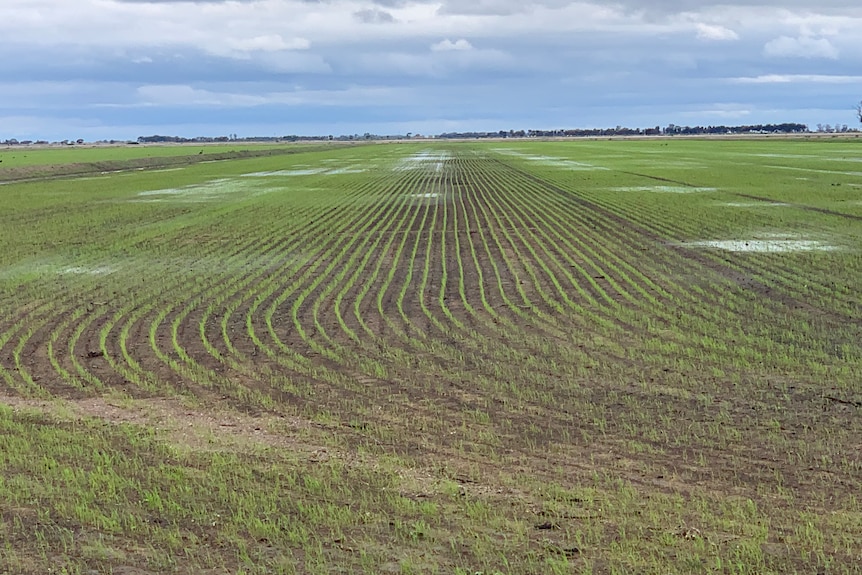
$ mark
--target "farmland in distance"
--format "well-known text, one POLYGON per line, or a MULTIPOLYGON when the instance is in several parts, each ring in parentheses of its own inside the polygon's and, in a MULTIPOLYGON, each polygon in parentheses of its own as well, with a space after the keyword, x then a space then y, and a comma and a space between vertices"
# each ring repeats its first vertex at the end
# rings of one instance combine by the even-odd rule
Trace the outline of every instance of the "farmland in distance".
POLYGON ((641 141, 414 143, 297 148, 291 154, 176 165, 0 184, 0 572, 403 573, 857 573, 862 559, 862 149, 856 140, 653 140, 641 141))

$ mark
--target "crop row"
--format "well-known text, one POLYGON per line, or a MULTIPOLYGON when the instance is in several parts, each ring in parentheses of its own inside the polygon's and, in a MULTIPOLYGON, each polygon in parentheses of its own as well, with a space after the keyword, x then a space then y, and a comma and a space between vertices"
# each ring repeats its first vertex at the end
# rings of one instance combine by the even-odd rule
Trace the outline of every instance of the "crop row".
MULTIPOLYGON (((799 313, 787 315, 795 327, 776 339, 774 325, 784 303, 741 286, 733 274, 749 274, 773 285, 791 285, 791 270, 779 264, 729 263, 710 253, 695 257, 668 242, 688 233, 685 218, 661 219, 660 204, 572 192, 486 153, 465 151, 432 161, 417 161, 412 169, 343 178, 326 193, 268 194, 227 204, 127 235, 111 247, 112 252, 135 255, 119 262, 117 272, 41 277, 29 289, 47 296, 21 307, 13 292, 5 305, 12 310, 0 333, 4 381, 15 393, 44 397, 50 388, 61 394, 88 394, 119 387, 133 394, 208 393, 271 408, 284 402, 357 408, 390 395, 396 379, 413 392, 423 390, 462 403, 473 385, 491 392, 508 380, 519 380, 510 393, 521 401, 553 404, 555 395, 539 379, 551 373, 563 387, 587 375, 595 365, 626 365, 646 378, 670 365, 683 370, 704 366, 720 378, 740 377, 753 365, 795 368, 799 363, 814 371, 834 354, 816 327, 797 323, 799 313), (445 390, 467 370, 471 384, 445 390), (157 273, 159 282, 142 280, 157 273), (55 293, 67 283, 75 288, 55 293)), ((106 266, 105 253, 95 250, 77 259, 77 268, 97 271, 106 266)))

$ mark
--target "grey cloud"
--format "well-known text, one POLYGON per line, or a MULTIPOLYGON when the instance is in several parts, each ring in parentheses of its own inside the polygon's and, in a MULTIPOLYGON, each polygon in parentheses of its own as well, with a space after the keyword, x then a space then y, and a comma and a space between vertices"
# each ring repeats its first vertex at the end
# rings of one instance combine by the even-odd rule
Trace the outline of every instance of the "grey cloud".
POLYGON ((231 2, 248 3, 252 3, 259 0, 113 0, 118 3, 137 4, 176 4, 183 3, 206 4, 214 4, 231 2))
POLYGON ((809 0, 731 0, 724 2, 716 2, 712 0, 655 0, 645 3, 640 0, 618 0, 612 4, 628 12, 641 13, 649 15, 667 15, 688 12, 695 12, 722 7, 727 8, 737 7, 744 8, 773 8, 777 10, 788 10, 801 9, 807 12, 818 12, 823 13, 840 12, 844 14, 854 13, 858 14, 862 13, 858 3, 845 0, 823 0, 813 3, 809 0))
POLYGON ((358 21, 369 24, 373 24, 392 23, 396 21, 395 17, 390 13, 384 10, 378 9, 368 9, 357 11, 353 15, 358 21))
MULTIPOLYGON (((862 15, 862 7, 858 3, 845 0, 819 0, 815 5, 809 0, 730 0, 719 2, 712 0, 652 0, 648 3, 641 0, 617 0, 613 2, 604 3, 599 0, 536 0, 525 2, 517 0, 475 0, 468 2, 461 0, 443 0, 439 12, 443 14, 488 15, 508 15, 529 12, 537 8, 558 9, 577 4, 589 4, 617 9, 630 14, 640 14, 648 18, 668 16, 688 12, 698 12, 720 8, 731 8, 736 7, 749 9, 762 8, 780 10, 802 10, 809 12, 828 14, 836 13, 862 15)), ((374 4, 389 5, 400 5, 406 3, 401 0, 372 0, 374 4)), ((434 0, 417 0, 417 3, 428 3, 434 0)))
MULTIPOLYGON (((695 12, 722 7, 727 8, 737 7, 744 8, 769 8, 789 10, 799 9, 822 13, 862 14, 862 7, 858 3, 845 0, 819 0, 814 6, 810 0, 731 0, 720 2, 713 0, 652 0, 646 3, 641 0, 618 0, 608 3, 603 3, 598 0, 494 0, 368 0, 369 4, 386 8, 398 8, 413 4, 427 4, 440 3, 439 13, 444 14, 483 15, 508 15, 529 12, 537 8, 561 8, 575 4, 591 4, 620 9, 628 13, 641 14, 647 17, 656 17, 672 15, 687 12, 695 12)), ((261 0, 113 0, 119 3, 148 3, 152 4, 203 3, 215 4, 230 2, 253 3, 261 0)), ((337 4, 340 0, 298 0, 306 4, 337 4)))
MULTIPOLYGON (((407 4, 412 3, 408 0, 372 0, 372 4, 383 6, 389 8, 396 8, 401 7, 407 4)), ((423 0, 417 3, 426 3, 433 0, 423 0)))
MULTIPOLYGON (((583 7, 592 6, 649 22, 661 22, 668 18, 687 13, 693 14, 719 11, 732 13, 736 9, 748 11, 757 10, 774 10, 777 18, 779 11, 794 11, 802 13, 851 17, 862 17, 862 5, 844 0, 821 0, 814 5, 808 0, 727 0, 719 3, 714 0, 652 0, 648 3, 641 0, 617 0, 605 3, 599 0, 399 0, 366 0, 370 5, 390 9, 419 4, 438 4, 437 13, 442 16, 478 16, 501 17, 528 14, 540 9, 560 10, 579 5, 583 7)), ((307 3, 336 4, 341 0, 300 0, 307 3)))
POLYGON ((458 0, 444 0, 439 10, 439 14, 485 15, 501 16, 527 12, 539 7, 546 8, 562 8, 577 3, 571 0, 536 0, 527 3, 517 0, 476 0, 469 2, 458 0))

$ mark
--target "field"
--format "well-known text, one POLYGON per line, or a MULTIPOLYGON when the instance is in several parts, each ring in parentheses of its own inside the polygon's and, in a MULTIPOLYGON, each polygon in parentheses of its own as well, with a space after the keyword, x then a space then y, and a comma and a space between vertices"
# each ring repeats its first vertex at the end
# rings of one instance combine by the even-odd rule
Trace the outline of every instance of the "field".
MULTIPOLYGON (((190 157, 175 166, 147 147, 148 164, 117 156, 112 172, 0 184, 0 573, 157 573, 861 573, 862 536, 862 144, 854 140, 696 140, 659 138, 642 141, 510 141, 313 146, 214 163, 190 157)), ((68 173, 43 151, 27 160, 40 176, 68 173)), ((0 169, 0 181, 26 176, 13 167, 0 169)))
POLYGON ((74 176, 103 175, 124 171, 181 167, 196 163, 225 161, 242 158, 282 155, 324 148, 324 144, 292 143, 274 145, 235 142, 224 144, 177 145, 127 145, 17 146, 0 149, 0 181, 10 181, 35 180, 74 176))

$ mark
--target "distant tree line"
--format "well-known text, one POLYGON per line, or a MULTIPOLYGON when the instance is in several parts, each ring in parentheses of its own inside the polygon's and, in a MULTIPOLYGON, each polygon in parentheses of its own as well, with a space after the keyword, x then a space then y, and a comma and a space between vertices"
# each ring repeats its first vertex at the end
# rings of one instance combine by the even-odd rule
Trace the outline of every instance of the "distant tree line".
MULTIPOLYGON (((565 137, 636 136, 667 135, 706 135, 729 134, 784 134, 809 132, 808 125, 799 123, 783 123, 781 124, 761 124, 734 126, 682 126, 670 124, 665 127, 657 126, 643 129, 618 126, 612 128, 537 130, 506 130, 483 132, 447 132, 431 137, 437 139, 475 139, 508 138, 565 137)), ((139 143, 189 142, 193 143, 238 141, 249 142, 286 141, 290 142, 327 140, 332 141, 394 140, 424 138, 413 134, 379 135, 366 132, 365 134, 314 136, 287 135, 278 137, 257 137, 239 138, 235 135, 212 138, 202 137, 190 139, 170 136, 150 136, 137 138, 139 143)), ((818 124, 818 131, 828 131, 823 126, 818 124)), ((843 131, 848 131, 845 125, 843 131)))
POLYGON ((201 137, 189 138, 174 136, 151 135, 153 136, 141 136, 137 138, 137 143, 143 144, 146 143, 203 143, 226 142, 231 141, 231 137, 227 136, 211 137, 201 137))
POLYGON ((358 134, 333 136, 334 135, 319 135, 307 136, 295 135, 238 137, 235 133, 228 136, 210 137, 199 137, 189 138, 174 136, 166 136, 158 135, 138 137, 136 141, 141 144, 150 143, 211 143, 234 142, 293 142, 326 140, 333 141, 391 140, 412 138, 412 134, 400 135, 379 135, 366 132, 362 135, 358 134))
MULTIPOLYGON (((354 141, 378 141, 412 139, 475 139, 508 138, 571 137, 653 136, 694 135, 788 134, 814 132, 841 133, 858 131, 845 125, 816 124, 816 130, 810 130, 806 124, 796 123, 759 124, 732 126, 719 125, 697 126, 683 126, 672 124, 647 128, 631 128, 627 127, 536 130, 515 130, 448 132, 433 136, 425 136, 410 133, 402 134, 380 135, 371 133, 339 135, 294 135, 239 137, 235 134, 213 137, 203 136, 191 138, 161 135, 141 136, 135 140, 124 142, 130 144, 171 143, 275 142, 334 141, 350 142, 354 141)), ((13 138, 0 141, 0 144, 8 146, 39 144, 49 144, 43 140, 34 141, 28 140, 19 141, 13 138)), ((59 144, 72 145, 84 143, 83 139, 54 142, 59 144)), ((862 123, 862 101, 854 110, 862 123)), ((100 143, 123 143, 114 140, 97 142, 100 143)))
POLYGON ((618 126, 611 128, 577 129, 499 131, 487 132, 451 132, 440 134, 437 138, 470 138, 474 139, 491 138, 572 137, 632 136, 671 135, 706 135, 729 134, 745 134, 756 133, 760 134, 803 133, 808 131, 808 125, 797 123, 783 123, 781 124, 764 124, 733 126, 681 126, 670 124, 663 128, 659 126, 641 129, 618 126))

